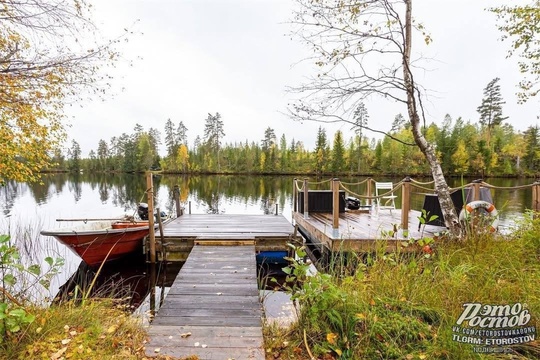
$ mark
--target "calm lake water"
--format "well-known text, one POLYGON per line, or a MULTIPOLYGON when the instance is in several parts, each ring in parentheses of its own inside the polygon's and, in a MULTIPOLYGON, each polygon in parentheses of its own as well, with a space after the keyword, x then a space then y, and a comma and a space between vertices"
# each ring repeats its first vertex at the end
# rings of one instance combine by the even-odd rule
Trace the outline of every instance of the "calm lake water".
MULTIPOLYGON (((56 222, 57 219, 103 218, 120 216, 124 214, 134 214, 138 202, 146 202, 146 180, 144 175, 53 174, 44 176, 42 184, 31 184, 10 182, 0 189, 0 234, 10 233, 23 254, 31 261, 40 262, 45 256, 62 257, 67 261, 61 275, 54 279, 51 289, 52 295, 79 267, 81 260, 64 246, 57 243, 55 239, 39 236, 39 230, 68 226, 72 222, 56 222)), ((174 176, 155 176, 154 183, 156 190, 156 206, 168 213, 174 213, 173 187, 179 185, 182 205, 193 214, 213 213, 242 214, 272 214, 277 211, 291 221, 293 177, 287 176, 265 177, 257 176, 174 176)), ((507 225, 531 206, 531 190, 491 190, 494 202, 501 215, 501 224, 507 225)), ((534 183, 532 179, 488 179, 489 184, 501 187, 510 187, 534 183)), ((348 188, 361 195, 366 191, 363 185, 352 185, 366 178, 341 178, 343 182, 351 183, 348 188)), ((412 209, 421 210, 423 197, 415 194, 412 198, 412 209)), ((454 187, 461 185, 460 179, 450 179, 449 184, 454 187)), ((142 268, 134 272, 136 277, 149 270, 142 268)), ((399 181, 402 179, 376 179, 380 181, 399 181)), ((318 188, 330 188, 328 182, 318 188)), ((121 271, 113 268, 112 273, 121 271)), ((399 197, 396 205, 400 207, 399 197)))

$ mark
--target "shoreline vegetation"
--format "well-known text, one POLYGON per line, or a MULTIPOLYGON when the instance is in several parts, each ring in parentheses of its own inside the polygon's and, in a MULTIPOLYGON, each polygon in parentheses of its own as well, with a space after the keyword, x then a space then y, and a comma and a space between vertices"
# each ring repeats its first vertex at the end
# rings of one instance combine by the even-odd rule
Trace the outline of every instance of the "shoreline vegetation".
MULTIPOLYGON (((335 176, 339 175, 432 176, 431 169, 425 157, 417 146, 411 146, 414 142, 411 127, 399 113, 392 128, 383 139, 369 138, 353 127, 348 135, 339 130, 331 138, 321 125, 316 133, 314 149, 309 149, 303 142, 288 138, 291 134, 282 134, 279 138, 272 128, 268 127, 260 141, 247 139, 243 142, 224 143, 224 124, 220 114, 216 113, 205 120, 205 128, 215 129, 197 137, 193 144, 187 144, 187 129, 181 120, 176 126, 169 118, 165 127, 163 140, 159 130, 154 128, 144 129, 142 125, 136 124, 132 132, 114 136, 108 141, 101 139, 96 149, 90 150, 87 157, 83 157, 80 145, 74 139, 65 156, 61 151, 56 152, 51 160, 53 165, 42 169, 46 171, 122 172, 143 172, 148 169, 157 170, 172 174, 246 174, 335 176)), ((489 127, 447 115, 441 126, 431 123, 421 129, 428 142, 433 144, 443 173, 447 176, 482 177, 538 177, 540 173, 540 158, 537 151, 540 131, 538 126, 519 132, 509 123, 497 124, 489 127)))
MULTIPOLYGON (((540 357, 540 342, 536 340, 501 347, 483 346, 476 349, 467 341, 495 341, 491 338, 453 333, 465 303, 474 303, 505 306, 521 305, 530 316, 527 327, 536 329, 540 318, 540 219, 530 212, 511 235, 469 230, 467 240, 461 243, 446 241, 443 237, 429 240, 429 250, 413 254, 376 252, 363 255, 337 256, 328 271, 308 276, 308 263, 302 261, 303 249, 297 249, 299 260, 293 260, 287 271, 290 280, 282 289, 290 294, 297 304, 297 322, 286 328, 264 321, 265 342, 266 359, 482 359, 486 358, 527 359, 540 357), (505 350, 497 354, 487 353, 488 349, 505 350)), ((147 359, 144 351, 146 332, 140 319, 130 315, 130 310, 122 301, 112 300, 113 289, 102 294, 96 299, 87 298, 46 306, 38 306, 21 300, 19 306, 3 296, 0 321, 3 334, 0 344, 0 359, 147 359)), ((5 242, 2 250, 4 280, 16 261, 12 247, 5 242)), ((156 359, 173 359, 157 352, 156 359)), ((411 240, 406 246, 424 245, 411 240)))
MULTIPOLYGON (((314 177, 320 178, 329 177, 371 177, 373 178, 378 176, 383 177, 406 177, 411 175, 407 173, 363 173, 326 173, 304 172, 216 172, 175 172, 159 170, 151 170, 152 173, 166 175, 193 176, 207 175, 226 176, 237 175, 244 176, 283 176, 314 177)), ((479 175, 482 179, 496 178, 507 179, 540 179, 540 173, 536 174, 506 175, 495 174, 483 177, 479 175)), ((145 174, 147 171, 133 171, 129 172, 121 171, 92 171, 92 173, 101 174, 145 174)), ((40 174, 69 174, 75 172, 70 170, 54 170, 42 170, 40 174)), ((475 175, 469 175, 454 174, 445 176, 448 178, 475 178, 475 175)), ((422 178, 431 178, 431 174, 426 173, 424 174, 414 174, 415 177, 422 178)), ((75 173, 84 171, 79 170, 75 173)))

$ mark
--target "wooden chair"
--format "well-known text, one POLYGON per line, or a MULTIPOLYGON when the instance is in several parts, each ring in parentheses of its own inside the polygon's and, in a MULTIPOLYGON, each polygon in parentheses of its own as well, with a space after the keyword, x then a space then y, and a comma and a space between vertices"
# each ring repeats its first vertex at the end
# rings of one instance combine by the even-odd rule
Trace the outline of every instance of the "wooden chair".
POLYGON ((395 199, 398 197, 392 193, 394 192, 388 192, 393 190, 393 182, 375 182, 375 194, 378 198, 375 199, 377 208, 380 209, 387 209, 391 210, 396 208, 395 205, 395 199), (381 195, 385 196, 379 197, 381 195))

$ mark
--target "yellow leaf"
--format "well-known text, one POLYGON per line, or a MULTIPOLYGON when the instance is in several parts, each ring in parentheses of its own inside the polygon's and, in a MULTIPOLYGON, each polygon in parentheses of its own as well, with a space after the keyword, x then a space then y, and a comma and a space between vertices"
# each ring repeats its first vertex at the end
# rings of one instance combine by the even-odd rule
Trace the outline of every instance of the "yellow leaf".
POLYGON ((427 358, 427 355, 425 354, 420 354, 419 356, 419 360, 420 358, 422 360, 427 358))
POLYGON ((188 333, 184 333, 180 334, 181 339, 182 338, 186 338, 190 336, 191 336, 191 332, 186 332, 188 333))
POLYGON ((363 320, 366 319, 366 315, 363 313, 357 313, 356 316, 356 318, 361 319, 359 320, 363 320))
POLYGON ((334 349, 334 350, 338 356, 341 356, 342 355, 342 351, 339 349, 334 349))
POLYGON ((110 334, 115 333, 118 328, 118 326, 116 325, 112 325, 107 329, 107 333, 110 334))
POLYGON ((326 337, 329 344, 335 345, 338 337, 338 335, 334 333, 328 333, 326 337))
POLYGON ((63 354, 67 351, 67 347, 65 347, 59 350, 51 356, 51 360, 57 360, 61 358, 63 354))

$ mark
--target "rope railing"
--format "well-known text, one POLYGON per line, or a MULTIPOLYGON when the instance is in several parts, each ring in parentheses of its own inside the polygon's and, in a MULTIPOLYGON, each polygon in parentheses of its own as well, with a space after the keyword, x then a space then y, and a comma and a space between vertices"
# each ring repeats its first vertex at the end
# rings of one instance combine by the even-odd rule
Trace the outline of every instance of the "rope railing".
POLYGON ((415 189, 419 189, 428 192, 434 192, 435 190, 436 189, 432 188, 425 187, 416 183, 412 183, 412 185, 415 189))
POLYGON ((296 187, 297 191, 301 192, 302 191, 304 190, 304 182, 302 181, 297 180, 299 179, 295 179, 295 182, 294 183, 296 187), (298 185, 299 182, 301 182, 302 186, 300 188, 298 185))
POLYGON ((308 181, 307 183, 310 185, 320 185, 322 184, 331 182, 334 179, 327 179, 329 180, 324 180, 316 182, 312 182, 308 181))
POLYGON ((371 178, 368 178, 364 180, 359 182, 353 183, 349 183, 341 181, 340 183, 349 186, 356 186, 361 185, 369 181, 375 181, 371 178))
POLYGON ((410 182, 414 184, 423 185, 427 185, 434 184, 435 181, 434 180, 427 182, 420 182, 415 180, 411 178, 410 177, 410 182))
POLYGON ((503 190, 519 190, 529 188, 531 188, 536 185, 536 183, 524 185, 508 187, 505 187, 495 186, 488 183, 486 183, 482 181, 480 184, 480 186, 485 187, 490 189, 503 190))
MULTIPOLYGON (((394 192, 398 191, 403 183, 403 181, 400 181, 391 189, 384 193, 377 196, 378 195, 362 195, 355 192, 351 190, 343 184, 347 184, 348 183, 340 182, 340 188, 344 190, 349 194, 360 199, 365 199, 369 200, 380 199, 386 196, 390 195, 394 192)), ((365 182, 371 179, 367 179, 365 182)))

